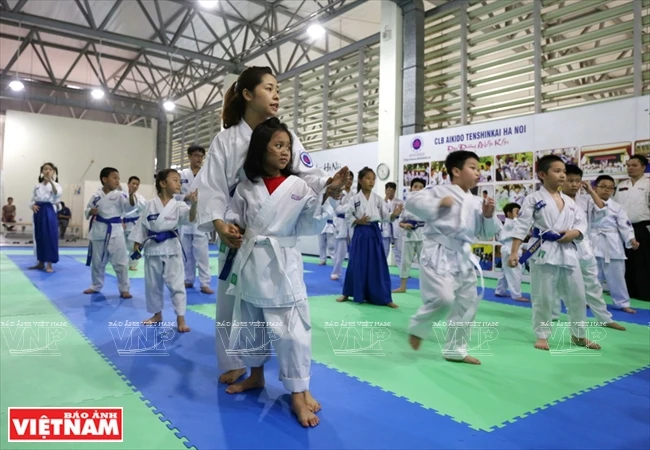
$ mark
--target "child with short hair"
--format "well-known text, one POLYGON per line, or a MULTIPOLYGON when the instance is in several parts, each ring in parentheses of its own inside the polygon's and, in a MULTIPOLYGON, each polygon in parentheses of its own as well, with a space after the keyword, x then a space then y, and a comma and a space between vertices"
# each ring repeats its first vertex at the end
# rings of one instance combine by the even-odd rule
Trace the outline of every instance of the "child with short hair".
POLYGON ((356 303, 368 302, 376 305, 387 306, 394 308, 399 306, 392 301, 391 293, 390 278, 382 233, 378 224, 393 222, 402 211, 402 206, 398 205, 391 213, 390 204, 378 195, 372 192, 376 179, 374 171, 370 167, 365 167, 358 173, 358 184, 357 193, 349 199, 350 205, 346 214, 346 219, 353 225, 353 234, 349 254, 349 259, 343 289, 343 295, 337 298, 336 302, 346 302, 351 295, 356 303))
POLYGON ((85 217, 90 220, 88 255, 86 265, 91 267, 92 286, 83 292, 86 294, 94 294, 100 292, 104 283, 105 270, 106 264, 110 261, 116 274, 121 298, 132 298, 128 273, 128 259, 127 250, 122 223, 123 215, 135 205, 130 204, 127 194, 121 191, 119 173, 117 169, 110 167, 104 167, 100 173, 100 180, 102 186, 91 198, 85 210, 85 217))
POLYGON ((339 200, 335 209, 336 218, 334 219, 334 223, 336 231, 335 248, 332 272, 330 278, 333 280, 339 280, 342 270, 342 265, 346 255, 351 237, 351 228, 346 220, 345 215, 349 206, 349 201, 353 194, 351 190, 354 179, 354 174, 350 171, 348 179, 345 185, 344 190, 339 200))
POLYGON ((411 319, 408 329, 410 346, 418 351, 422 340, 428 337, 434 323, 447 317, 450 323, 443 353, 444 359, 480 365, 480 360, 467 354, 465 337, 469 335, 481 299, 477 294, 477 277, 475 269, 480 270, 479 262, 471 247, 477 240, 490 240, 501 228, 501 223, 495 215, 495 201, 491 197, 486 201, 472 194, 471 189, 475 188, 480 177, 479 158, 475 153, 462 150, 449 153, 444 164, 450 176, 451 184, 423 190, 409 197, 406 203, 406 210, 425 221, 424 238, 420 261, 420 287, 423 304, 411 319))
POLYGON ((400 212, 403 210, 403 203, 395 197, 397 187, 395 182, 389 182, 385 184, 385 196, 384 200, 388 205, 388 210, 391 215, 392 220, 389 222, 383 222, 381 226, 384 248, 387 259, 389 255, 391 247, 393 248, 395 260, 398 267, 401 265, 401 248, 400 229, 399 224, 396 219, 398 218, 400 214, 393 214, 398 207, 400 212))
MULTIPOLYGON (((576 246, 580 262, 580 266, 585 286, 586 302, 596 319, 606 327, 623 331, 626 329, 612 320, 612 315, 607 309, 606 303, 603 297, 603 290, 598 278, 598 265, 589 235, 586 235, 576 246)), ((600 209, 605 207, 604 203, 592 188, 590 183, 582 181, 583 171, 575 165, 566 165, 566 178, 561 191, 574 200, 585 217, 595 208, 600 209), (590 195, 577 195, 582 186, 590 195)), ((561 311, 561 301, 559 297, 553 307, 552 316, 553 320, 558 319, 561 311)))
POLYGON ((341 189, 347 178, 347 166, 338 172, 319 194, 303 180, 293 174, 292 136, 287 127, 276 118, 271 118, 257 126, 253 132, 244 167, 247 179, 240 182, 235 190, 227 220, 243 231, 243 242, 234 260, 228 293, 235 296, 232 331, 230 335, 231 349, 242 354, 245 365, 252 368, 250 377, 227 388, 228 394, 264 387, 264 365, 270 358, 270 344, 263 336, 273 336, 273 347, 277 353, 280 370, 280 379, 291 394, 292 410, 303 427, 312 427, 320 423, 315 413, 321 408, 309 393, 311 358, 311 324, 303 271, 302 255, 296 247, 298 236, 317 235, 328 218, 332 217, 335 200, 327 195, 328 189, 341 189), (255 322, 265 328, 266 333, 255 332, 255 322))
MULTIPOLYGON (((145 206, 146 200, 141 194, 137 193, 140 185, 140 179, 136 176, 131 176, 128 181, 129 201, 130 204, 134 204, 134 207, 126 213, 123 220, 124 226, 125 240, 127 244, 127 249, 131 249, 134 250, 133 245, 129 240, 130 234, 139 218, 141 213, 145 206)), ((135 271, 137 268, 139 259, 129 259, 129 270, 135 271)))
POLYGON ((596 207, 590 209, 590 235, 594 245, 594 251, 597 262, 600 278, 606 280, 608 289, 616 308, 628 313, 636 313, 630 306, 630 297, 625 280, 626 262, 625 248, 636 250, 640 247, 628 216, 622 206, 611 198, 615 187, 614 179, 607 175, 601 175, 596 180, 595 192, 602 201, 602 206, 593 201, 596 207))
POLYGON ((522 210, 512 232, 513 239, 508 264, 513 268, 531 258, 531 297, 534 332, 536 336, 535 349, 550 350, 548 339, 551 333, 552 309, 559 296, 567 302, 573 343, 591 349, 600 349, 599 345, 587 339, 584 323, 586 318, 586 301, 584 284, 575 243, 581 241, 587 232, 586 218, 572 199, 560 192, 566 178, 566 168, 562 159, 554 155, 546 155, 538 161, 537 174, 543 184, 538 191, 527 196, 522 205, 522 210), (520 258, 518 252, 523 240, 534 225, 533 237, 538 239, 520 258))
MULTIPOLYGON (((521 282, 523 273, 523 269, 520 267, 513 268, 503 262, 507 262, 509 258, 512 240, 512 232, 521 207, 518 203, 510 203, 505 206, 503 210, 506 217, 505 222, 499 236, 501 247, 502 269, 503 273, 499 279, 494 293, 498 297, 507 297, 508 290, 511 298, 516 301, 525 302, 530 301, 521 294, 521 282)), ((522 255, 520 250, 518 256, 522 255)))
MULTIPOLYGON (((423 229, 425 222, 420 220, 416 215, 404 211, 401 215, 400 227, 404 230, 403 237, 403 247, 401 264, 400 269, 400 287, 394 290, 393 293, 405 293, 407 289, 407 281, 410 275, 411 266, 416 257, 419 259, 422 249, 423 233, 423 229)), ((410 185, 410 193, 418 192, 426 187, 426 181, 421 178, 412 178, 410 185)))
POLYGON ((145 262, 145 291, 147 311, 155 315, 142 323, 146 325, 162 322, 163 298, 163 287, 167 286, 177 318, 177 330, 182 333, 191 331, 185 320, 187 296, 184 284, 184 252, 180 240, 179 227, 193 223, 196 218, 197 191, 188 194, 191 208, 185 202, 176 200, 175 196, 181 192, 181 176, 175 169, 165 169, 158 172, 155 183, 157 194, 155 198, 146 203, 130 235, 130 240, 134 246, 134 253, 131 259, 140 259, 141 250, 144 250, 145 262))

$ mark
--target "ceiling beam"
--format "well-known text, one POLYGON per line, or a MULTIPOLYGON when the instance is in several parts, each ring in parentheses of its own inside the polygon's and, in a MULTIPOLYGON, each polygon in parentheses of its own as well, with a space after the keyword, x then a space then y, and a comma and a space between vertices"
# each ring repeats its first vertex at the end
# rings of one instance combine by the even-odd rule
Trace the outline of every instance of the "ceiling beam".
POLYGON ((3 11, 2 15, 3 19, 15 22, 19 24, 28 24, 43 28, 45 31, 49 29, 63 31, 83 36, 89 36, 94 37, 103 41, 120 43, 139 49, 145 49, 162 53, 154 56, 166 58, 170 55, 176 55, 198 60, 224 67, 234 71, 238 71, 238 66, 234 63, 223 59, 176 47, 172 47, 162 44, 137 38, 100 30, 95 30, 91 28, 47 18, 21 13, 16 13, 12 11, 3 11))

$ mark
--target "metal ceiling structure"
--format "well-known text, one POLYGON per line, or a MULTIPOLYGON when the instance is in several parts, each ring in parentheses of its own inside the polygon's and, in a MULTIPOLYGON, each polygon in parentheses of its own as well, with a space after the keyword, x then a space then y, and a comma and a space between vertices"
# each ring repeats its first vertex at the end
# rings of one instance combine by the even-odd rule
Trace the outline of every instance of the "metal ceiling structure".
POLYGON ((100 88, 105 92, 105 104, 96 109, 110 111, 117 122, 128 124, 142 117, 151 117, 152 109, 159 108, 163 101, 172 100, 176 105, 175 113, 181 115, 202 109, 221 100, 224 75, 239 72, 250 65, 269 65, 276 73, 281 74, 376 33, 379 22, 379 7, 363 0, 221 0, 209 2, 194 0, 72 0, 64 2, 32 0, 0 0, 0 79, 2 97, 26 100, 33 112, 33 103, 49 99, 49 103, 70 108, 73 118, 87 113, 88 109, 75 99, 81 91, 100 88), (20 78, 34 94, 13 93, 5 86, 14 78, 20 78), (306 34, 307 26, 317 22, 325 26, 327 32, 323 38, 314 40, 306 34))

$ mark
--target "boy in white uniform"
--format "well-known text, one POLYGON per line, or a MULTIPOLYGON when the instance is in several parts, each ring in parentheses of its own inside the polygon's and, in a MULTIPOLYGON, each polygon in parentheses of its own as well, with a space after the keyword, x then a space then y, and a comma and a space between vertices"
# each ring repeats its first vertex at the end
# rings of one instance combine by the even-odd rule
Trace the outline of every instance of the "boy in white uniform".
POLYGON ((533 328, 536 336, 535 349, 550 350, 548 339, 551 333, 552 310, 559 295, 567 303, 573 343, 591 349, 600 349, 599 345, 587 339, 585 330, 586 308, 585 288, 580 268, 578 255, 574 241, 579 242, 587 232, 586 218, 572 199, 559 192, 566 178, 566 170, 562 159, 554 155, 547 155, 538 160, 538 176, 544 185, 538 191, 526 197, 520 215, 512 232, 513 240, 508 264, 513 268, 531 258, 531 293, 533 328), (534 225, 533 237, 537 239, 520 259, 517 255, 523 240, 534 225))
POLYGON ((625 248, 637 250, 639 246, 631 223, 624 209, 615 201, 611 197, 615 187, 614 179, 607 175, 601 175, 596 180, 595 192, 602 201, 602 206, 595 202, 590 209, 590 235, 594 245, 594 251, 597 261, 600 278, 606 280, 608 289, 616 308, 629 313, 636 313, 630 306, 630 298, 625 280, 626 259, 625 248))
POLYGON ((146 204, 131 234, 131 240, 134 244, 134 254, 132 259, 139 259, 141 249, 144 248, 145 260, 145 288, 147 311, 155 315, 143 322, 146 326, 162 322, 163 298, 163 289, 165 285, 169 289, 174 309, 177 316, 177 331, 182 332, 190 331, 185 319, 187 296, 184 286, 183 252, 178 233, 178 226, 190 224, 196 217, 197 194, 195 190, 189 196, 191 208, 183 202, 173 199, 181 191, 181 178, 175 169, 165 169, 158 172, 156 179, 157 196, 146 204))
MULTIPOLYGON (((598 267, 590 239, 588 235, 576 244, 580 262, 580 266, 585 286, 586 302, 596 319, 602 324, 607 327, 623 331, 626 329, 612 320, 612 315, 607 309, 606 303, 603 297, 603 290, 598 278, 598 267)), ((586 217, 592 209, 604 207, 604 203, 591 187, 591 183, 582 181, 583 171, 575 165, 566 165, 567 176, 561 191, 574 200, 586 217), (582 186, 590 195, 576 195, 582 186)), ((558 298, 554 305, 552 316, 553 320, 559 319, 561 309, 561 300, 558 298)))
MULTIPOLYGON (((398 261, 398 253, 399 255, 399 260, 401 263, 401 249, 398 249, 396 242, 398 235, 398 230, 399 226, 395 223, 397 221, 392 221, 388 223, 382 223, 381 227, 382 229, 383 245, 387 259, 390 254, 391 245, 394 249, 396 262, 398 261)), ((388 205, 389 213, 392 214, 397 204, 400 203, 395 197, 396 189, 396 184, 392 182, 388 182, 385 186, 385 196, 384 200, 388 205)))
MULTIPOLYGON (((207 233, 198 230, 197 224, 193 223, 182 227, 182 244, 185 251, 187 259, 185 262, 185 288, 193 288, 196 277, 197 265, 199 274, 200 292, 207 294, 212 294, 215 292, 210 288, 211 278, 211 271, 209 261, 209 243, 207 233)), ((203 163, 205 156, 205 148, 198 146, 190 146, 187 151, 190 162, 190 168, 183 169, 180 173, 182 186, 181 190, 181 194, 176 196, 176 200, 183 201, 189 203, 190 194, 195 190, 194 181, 203 163)))
POLYGON ((327 264, 328 257, 334 259, 336 230, 333 219, 328 219, 323 229, 319 235, 319 265, 323 266, 327 264))
MULTIPOLYGON (((401 217, 400 226, 403 230, 402 234, 403 238, 403 246, 402 259, 400 269, 400 287, 394 290, 393 293, 405 293, 407 289, 407 281, 410 275, 410 271, 414 260, 417 256, 419 262, 422 247, 424 223, 415 215, 408 212, 402 212, 401 217)), ((410 189, 411 193, 419 192, 426 187, 426 181, 421 178, 415 178, 411 180, 410 189)))
MULTIPOLYGON (((134 207, 127 212, 124 217, 124 229, 125 239, 127 246, 127 250, 133 249, 133 243, 129 241, 129 236, 143 209, 146 203, 146 199, 141 194, 137 193, 140 183, 140 179, 136 176, 131 176, 128 181, 129 196, 130 204, 134 204, 134 207)), ((136 271, 138 264, 138 259, 129 259, 129 270, 136 271)))
MULTIPOLYGON (((510 252, 512 241, 512 234, 521 206, 516 203, 509 203, 503 209, 506 219, 502 229, 498 236, 501 244, 501 248, 502 268, 503 272, 496 286, 495 293, 496 297, 507 297, 507 291, 510 291, 510 296, 513 300, 523 302, 529 302, 530 301, 521 294, 521 283, 523 272, 522 267, 510 267, 507 263, 510 256, 510 252)), ((518 256, 522 256, 520 250, 518 256)))
POLYGON ((425 221, 424 240, 420 260, 420 279, 423 304, 411 318, 408 330, 410 346, 418 351, 422 340, 430 335, 434 322, 448 318, 450 324, 443 353, 444 359, 474 364, 481 364, 478 359, 467 354, 465 337, 469 335, 477 311, 480 298, 476 292, 477 280, 475 269, 480 270, 478 258, 472 252, 471 244, 479 240, 490 240, 501 228, 501 223, 495 216, 495 201, 489 197, 486 202, 469 191, 475 187, 480 177, 479 158, 474 152, 456 151, 449 154, 445 162, 452 184, 423 190, 407 198, 405 209, 425 221))
POLYGON ((351 237, 351 228, 348 224, 345 218, 346 213, 349 206, 349 201, 353 194, 352 190, 352 186, 354 178, 354 174, 350 171, 348 180, 345 186, 345 189, 335 209, 336 216, 334 222, 336 230, 335 249, 333 261, 333 269, 331 275, 331 280, 337 280, 341 277, 342 265, 346 255, 351 237))
POLYGON ((92 286, 83 292, 86 294, 94 294, 100 292, 104 283, 105 270, 106 264, 110 261, 116 274, 121 298, 132 298, 130 292, 130 281, 128 275, 128 258, 122 219, 126 212, 135 205, 130 204, 128 195, 120 190, 120 180, 119 173, 116 168, 106 167, 100 171, 100 180, 103 187, 92 196, 86 208, 85 213, 86 218, 90 219, 89 250, 86 265, 91 267, 92 286))

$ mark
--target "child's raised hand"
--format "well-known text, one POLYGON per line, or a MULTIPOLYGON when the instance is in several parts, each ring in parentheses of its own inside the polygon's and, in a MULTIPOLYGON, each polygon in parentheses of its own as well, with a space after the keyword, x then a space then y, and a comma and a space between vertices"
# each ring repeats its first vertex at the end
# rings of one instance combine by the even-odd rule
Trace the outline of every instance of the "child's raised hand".
POLYGON ((330 189, 335 191, 342 190, 349 177, 349 170, 347 166, 346 166, 341 169, 332 177, 330 185, 330 189))
POLYGON ((393 215, 397 216, 401 214, 403 210, 404 207, 402 203, 399 203, 395 208, 393 214, 393 215))
POLYGON ((198 190, 196 190, 194 191, 188 195, 188 199, 192 204, 196 204, 198 201, 198 190))
POLYGON ((442 207, 448 208, 452 206, 453 206, 454 201, 453 198, 454 197, 449 196, 445 197, 441 200, 440 205, 442 207))
POLYGON ((588 193, 592 193, 593 191, 593 189, 590 182, 586 181, 582 181, 581 184, 583 189, 585 189, 588 193))
POLYGON ((495 201, 494 199, 490 197, 486 197, 484 200, 482 207, 484 217, 489 218, 493 217, 493 216, 495 209, 495 201))

